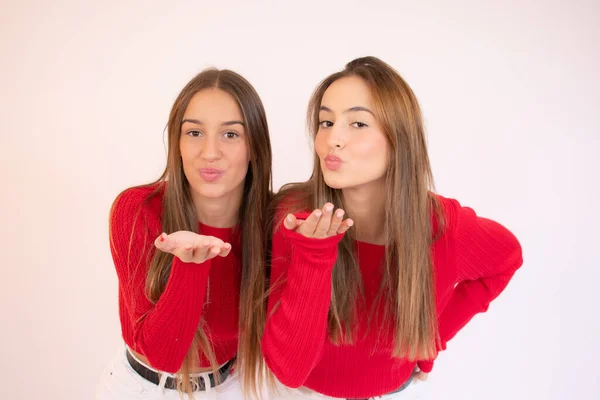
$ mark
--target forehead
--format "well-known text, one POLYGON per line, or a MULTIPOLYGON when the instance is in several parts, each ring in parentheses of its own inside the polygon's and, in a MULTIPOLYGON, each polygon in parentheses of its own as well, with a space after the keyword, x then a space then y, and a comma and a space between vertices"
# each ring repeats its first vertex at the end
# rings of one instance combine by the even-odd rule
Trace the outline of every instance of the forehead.
POLYGON ((322 100, 321 105, 329 108, 334 111, 343 111, 353 107, 362 106, 373 110, 373 102, 370 88, 362 78, 355 76, 341 78, 337 80, 330 85, 325 92, 322 100))
POLYGON ((196 93, 191 99, 185 111, 184 118, 190 118, 199 119, 205 121, 219 121, 242 120, 242 113, 239 105, 232 95, 220 89, 214 88, 202 90, 196 93))

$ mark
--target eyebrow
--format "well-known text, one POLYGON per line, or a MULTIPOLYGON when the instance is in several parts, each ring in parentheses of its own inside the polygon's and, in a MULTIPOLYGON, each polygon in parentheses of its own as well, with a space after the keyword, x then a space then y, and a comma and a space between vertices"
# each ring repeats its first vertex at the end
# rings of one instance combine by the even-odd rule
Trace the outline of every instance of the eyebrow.
MULTIPOLYGON (((226 121, 221 124, 223 126, 229 126, 238 124, 242 126, 246 126, 245 125, 242 121, 236 120, 232 120, 230 121, 226 121)), ((204 125, 202 121, 195 119, 189 119, 187 118, 182 120, 182 125, 187 122, 187 123, 191 123, 199 125, 204 125)))
MULTIPOLYGON (((370 110, 367 108, 360 106, 355 106, 343 111, 344 115, 346 113, 353 112, 364 111, 374 115, 374 113, 370 110)), ((332 110, 325 106, 321 106, 319 111, 333 112, 332 110)))

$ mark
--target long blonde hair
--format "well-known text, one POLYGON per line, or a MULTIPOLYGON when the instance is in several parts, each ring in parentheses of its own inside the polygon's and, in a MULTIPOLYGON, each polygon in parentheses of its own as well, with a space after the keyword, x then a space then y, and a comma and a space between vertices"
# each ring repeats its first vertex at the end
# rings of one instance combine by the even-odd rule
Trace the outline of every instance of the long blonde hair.
MULTIPOLYGON (((389 164, 385 175, 386 195, 384 232, 387 241, 384 272, 378 296, 384 296, 386 320, 393 320, 394 344, 393 356, 414 360, 430 358, 436 356, 439 340, 435 304, 434 271, 430 254, 433 237, 432 221, 437 221, 437 227, 441 228, 443 221, 439 204, 429 190, 433 188, 433 180, 428 156, 421 112, 417 99, 409 86, 391 66, 374 57, 363 57, 349 62, 344 69, 325 78, 314 91, 308 106, 307 119, 310 132, 314 139, 319 127, 319 111, 324 93, 332 83, 344 77, 355 76, 362 78, 370 87, 375 106, 375 114, 390 144, 389 164)), ((362 280, 353 245, 353 229, 350 229, 339 244, 338 255, 332 274, 332 294, 328 322, 329 338, 335 343, 353 343, 357 305, 362 297, 362 280)), ((312 177, 307 182, 285 185, 273 199, 270 215, 275 218, 274 208, 285 199, 286 204, 295 204, 292 211, 319 208, 328 201, 339 207, 344 207, 342 191, 328 187, 325 182, 318 157, 315 153, 312 177)))
MULTIPOLYGON (((252 300, 265 291, 266 281, 264 274, 265 254, 266 211, 272 194, 272 182, 271 173, 272 157, 269 133, 265 111, 259 96, 249 82, 235 72, 228 70, 219 70, 211 68, 203 71, 192 79, 182 90, 172 106, 167 127, 168 135, 168 154, 166 167, 160 178, 147 186, 156 185, 156 189, 146 201, 163 191, 162 230, 167 233, 184 230, 200 233, 195 209, 190 192, 190 185, 184 174, 179 145, 183 116, 190 101, 195 94, 204 89, 217 88, 230 94, 237 102, 240 107, 248 134, 246 135, 250 156, 249 168, 246 176, 238 224, 241 230, 242 273, 240 295, 238 362, 241 367, 243 388, 250 393, 256 392, 258 370, 263 369, 263 360, 260 348, 260 336, 264 329, 265 309, 252 300)), ((198 350, 209 360, 216 380, 218 368, 216 357, 209 338, 210 328, 202 317, 178 375, 179 390, 192 396, 191 370, 199 361, 198 350)), ((173 258, 173 254, 156 251, 151 259, 146 281, 146 291, 149 301, 156 303, 165 289, 170 273, 173 258)))

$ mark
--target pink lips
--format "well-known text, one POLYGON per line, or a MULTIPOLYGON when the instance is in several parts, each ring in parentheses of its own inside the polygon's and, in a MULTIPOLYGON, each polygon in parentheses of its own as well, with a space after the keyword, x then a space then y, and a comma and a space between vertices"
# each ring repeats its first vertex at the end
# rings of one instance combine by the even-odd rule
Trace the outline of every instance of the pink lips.
POLYGON ((217 180, 223 176, 225 171, 213 168, 202 168, 198 170, 199 174, 204 181, 209 182, 213 182, 217 180))
POLYGON ((342 163, 342 161, 340 158, 333 155, 329 155, 324 159, 326 167, 330 170, 336 170, 340 168, 342 163))

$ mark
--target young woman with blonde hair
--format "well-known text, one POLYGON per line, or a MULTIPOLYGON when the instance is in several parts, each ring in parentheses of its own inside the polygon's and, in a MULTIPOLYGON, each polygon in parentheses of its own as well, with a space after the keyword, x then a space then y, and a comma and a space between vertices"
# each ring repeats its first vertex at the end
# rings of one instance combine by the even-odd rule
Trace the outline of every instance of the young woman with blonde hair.
POLYGON ((414 380, 424 380, 431 370, 438 352, 446 348, 446 344, 475 314, 486 311, 491 301, 500 294, 522 262, 520 245, 512 233, 496 222, 479 216, 471 209, 432 192, 432 178, 420 108, 412 90, 394 69, 374 56, 352 60, 342 71, 326 77, 316 89, 309 104, 308 118, 315 149, 314 173, 308 182, 285 186, 273 200, 273 230, 269 298, 266 326, 262 342, 266 364, 282 384, 297 390, 284 391, 283 398, 370 398, 409 399, 418 397, 419 388, 409 385, 414 380))

